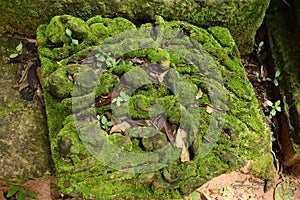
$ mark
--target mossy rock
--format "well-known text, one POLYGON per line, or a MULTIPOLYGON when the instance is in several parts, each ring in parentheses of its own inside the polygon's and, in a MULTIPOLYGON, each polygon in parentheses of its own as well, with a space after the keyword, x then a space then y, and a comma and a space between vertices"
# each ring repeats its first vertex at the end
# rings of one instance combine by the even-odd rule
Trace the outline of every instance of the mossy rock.
POLYGON ((300 35, 299 37, 300 26, 298 21, 299 17, 300 5, 298 0, 286 5, 285 1, 275 0, 271 3, 266 20, 266 24, 268 28, 270 47, 272 51, 272 57, 274 61, 274 71, 279 70, 281 73, 279 80, 280 95, 282 96, 282 106, 285 117, 280 118, 281 127, 287 127, 280 130, 283 130, 279 133, 279 137, 282 147, 284 160, 284 164, 290 166, 295 162, 294 157, 295 152, 299 155, 300 151, 300 136, 299 132, 300 122, 300 94, 299 96, 300 84, 299 80, 300 74, 300 70, 298 66, 300 65, 300 35), (289 25, 293 23, 293 26, 289 25))
MULTIPOLYGON (((254 37, 257 30, 261 24, 270 1, 271 0, 246 0, 242 1, 238 0, 230 1, 200 1, 196 0, 186 1, 172 1, 168 0, 158 1, 146 0, 142 1, 134 0, 123 1, 115 0, 74 0, 50 2, 42 0, 20 0, 16 1, 0 1, 0 34, 6 33, 12 35, 16 34, 28 37, 34 37, 35 31, 38 26, 49 22, 53 16, 66 14, 76 16, 86 20, 96 15, 100 15, 103 17, 114 17, 118 16, 126 18, 139 25, 150 21, 154 21, 156 15, 160 15, 169 20, 179 20, 186 21, 195 25, 207 28, 211 26, 221 26, 229 29, 237 43, 242 54, 250 53, 254 44, 254 37)), ((99 34, 109 34, 104 24, 99 34)))
MULTIPOLYGON (((19 82, 16 73, 20 67, 20 64, 7 63, 7 60, 12 50, 21 42, 23 46, 28 45, 26 41, 13 38, 0 37, 0 61, 2 77, 0 81, 1 92, 0 97, 1 104, 0 107, 0 161, 1 165, 0 170, 0 179, 8 184, 13 184, 21 183, 27 180, 48 176, 53 173, 53 168, 48 135, 49 135, 48 130, 46 117, 44 113, 44 109, 37 97, 33 101, 29 101, 22 99, 20 92, 11 86, 19 82)), ((34 68, 31 63, 25 62, 21 66, 34 68)))
MULTIPOLYGON (((110 19, 96 16, 79 26, 85 27, 86 37, 77 45, 62 42, 54 47, 48 47, 52 42, 45 32, 57 20, 67 26, 68 20, 75 21, 71 16, 60 16, 52 19, 49 25, 40 26, 37 32, 40 58, 43 71, 43 86, 50 133, 52 156, 56 167, 57 177, 57 184, 62 191, 77 197, 100 199, 181 199, 209 180, 219 175, 242 167, 250 160, 265 160, 271 167, 272 161, 261 156, 262 152, 269 153, 271 149, 270 132, 266 124, 255 95, 242 67, 234 41, 227 28, 215 27, 203 29, 182 21, 165 21, 159 16, 154 24, 148 23, 138 28, 124 18, 110 19), (54 92, 52 85, 59 86, 61 83, 64 92, 54 92), (69 53, 63 56, 56 54, 57 51, 69 53), (110 121, 114 121, 114 126, 107 126, 110 121)), ((253 168, 255 172, 261 174, 268 169, 253 168)))

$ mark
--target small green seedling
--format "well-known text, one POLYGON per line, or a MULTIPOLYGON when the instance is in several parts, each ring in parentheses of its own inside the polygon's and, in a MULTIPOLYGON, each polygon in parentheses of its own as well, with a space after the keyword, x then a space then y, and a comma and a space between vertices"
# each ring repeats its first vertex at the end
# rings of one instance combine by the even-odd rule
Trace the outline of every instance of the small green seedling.
POLYGON ((267 78, 267 80, 273 82, 275 86, 278 86, 279 84, 278 79, 281 73, 280 70, 276 70, 274 78, 274 80, 270 79, 272 78, 267 78))
POLYGON ((36 198, 37 196, 37 194, 29 190, 26 190, 19 186, 15 185, 11 185, 9 186, 10 190, 7 194, 6 197, 9 198, 16 194, 17 194, 17 200, 26 200, 26 197, 36 198))
POLYGON ((97 66, 99 67, 103 66, 101 65, 104 64, 108 67, 110 67, 114 65, 115 64, 115 60, 112 56, 111 58, 111 54, 110 52, 106 53, 102 52, 103 53, 99 53, 95 55, 96 60, 98 61, 97 66))
POLYGON ((22 51, 23 47, 22 43, 20 42, 15 49, 14 53, 11 54, 10 57, 12 59, 17 57, 23 53, 22 51))
POLYGON ((266 102, 268 106, 269 106, 273 109, 271 109, 269 117, 270 119, 276 115, 277 111, 280 112, 281 112, 280 101, 280 100, 277 101, 273 104, 274 103, 268 100, 266 102))
POLYGON ((128 101, 130 97, 124 92, 122 92, 124 91, 120 92, 120 96, 118 96, 118 97, 113 99, 112 102, 113 103, 117 103, 115 104, 119 107, 121 104, 121 102, 125 102, 128 101))
POLYGON ((259 55, 261 51, 262 46, 263 48, 264 42, 262 41, 258 44, 257 49, 257 54, 259 55))
POLYGON ((258 82, 261 82, 261 76, 258 71, 257 73, 256 71, 256 78, 258 82))
POLYGON ((110 127, 114 125, 114 122, 110 121, 108 121, 108 119, 104 116, 103 115, 101 119, 100 115, 97 115, 98 122, 99 126, 101 121, 101 127, 105 130, 106 130, 110 127))
POLYGON ((133 64, 133 62, 129 60, 121 60, 120 63, 120 65, 126 66, 124 65, 128 66, 132 66, 133 64))
POLYGON ((79 41, 78 40, 73 38, 72 35, 72 30, 68 28, 66 28, 65 33, 66 31, 66 35, 70 37, 72 41, 72 45, 78 45, 79 43, 79 41))

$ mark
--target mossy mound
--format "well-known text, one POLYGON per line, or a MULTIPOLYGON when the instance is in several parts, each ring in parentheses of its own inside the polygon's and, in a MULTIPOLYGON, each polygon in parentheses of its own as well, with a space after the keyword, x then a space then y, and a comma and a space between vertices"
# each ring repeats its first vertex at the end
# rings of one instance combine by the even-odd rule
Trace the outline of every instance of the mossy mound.
MULTIPOLYGON (((265 123, 254 93, 242 67, 235 44, 228 30, 220 27, 213 27, 202 29, 185 22, 177 21, 166 22, 159 16, 154 24, 148 23, 137 28, 128 20, 121 18, 110 19, 96 16, 85 22, 70 16, 57 16, 51 20, 50 24, 39 26, 37 33, 37 40, 39 44, 39 54, 43 70, 43 84, 50 134, 52 155, 56 168, 58 186, 66 193, 87 198, 114 199, 176 199, 181 198, 214 177, 245 165, 247 161, 259 158, 263 161, 262 152, 268 153, 271 147, 270 132, 265 123), (79 44, 73 44, 72 39, 77 40, 79 44), (69 28, 72 34, 65 32, 69 28)), ((271 165, 272 160, 264 159, 271 165)), ((261 174, 256 166, 254 171, 261 174)), ((263 178, 270 179, 269 173, 263 178)))
POLYGON ((200 1, 196 0, 184 1, 176 1, 164 0, 160 1, 144 0, 143 1, 135 0, 122 1, 116 0, 82 0, 54 1, 56 2, 41 0, 20 0, 16 1, 0 1, 0 34, 6 33, 22 35, 26 37, 34 37, 35 29, 41 24, 48 23, 51 18, 57 15, 67 14, 79 17, 85 20, 95 15, 99 15, 112 18, 118 16, 132 20, 135 24, 139 24, 151 21, 153 22, 156 15, 160 15, 169 20, 179 20, 186 21, 195 25, 203 27, 220 26, 228 28, 237 42, 240 50, 243 54, 251 52, 253 47, 256 30, 260 27, 270 0, 246 0, 242 1, 238 0, 228 1, 200 1))

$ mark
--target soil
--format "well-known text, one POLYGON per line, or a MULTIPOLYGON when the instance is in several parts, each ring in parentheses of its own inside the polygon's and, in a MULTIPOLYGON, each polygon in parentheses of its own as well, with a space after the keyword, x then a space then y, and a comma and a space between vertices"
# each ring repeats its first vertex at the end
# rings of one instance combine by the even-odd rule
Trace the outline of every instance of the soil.
MULTIPOLYGON (((259 179, 249 174, 248 169, 249 163, 243 168, 233 172, 229 172, 213 179, 199 188, 185 199, 200 200, 242 200, 253 199, 258 200, 263 199, 270 200, 275 199, 274 195, 278 185, 282 182, 294 183, 294 195, 293 199, 300 199, 300 182, 298 179, 300 173, 297 173, 297 169, 283 167, 283 157, 282 146, 279 140, 279 133, 281 129, 284 129, 282 125, 284 117, 283 113, 277 113, 274 117, 270 118, 270 113, 271 109, 266 102, 268 100, 275 102, 278 100, 282 100, 280 96, 278 87, 274 85, 274 77, 276 72, 274 67, 269 49, 266 27, 263 25, 257 32, 255 49, 251 54, 241 58, 243 64, 248 77, 253 86, 255 93, 268 122, 273 133, 273 153, 275 160, 274 164, 275 184, 271 189, 266 190, 266 180, 259 179), (259 47, 260 41, 264 41, 263 45, 259 47), (270 77, 272 81, 267 80, 270 77)), ((47 178, 40 178, 27 181, 19 186, 25 189, 37 193, 37 200, 75 200, 71 197, 60 192, 56 187, 56 183, 55 176, 47 178)), ((0 200, 8 199, 13 200, 17 199, 16 194, 9 198, 4 198, 10 190, 6 182, 0 180, 0 200)), ((27 197, 26 200, 31 200, 32 198, 27 197)))

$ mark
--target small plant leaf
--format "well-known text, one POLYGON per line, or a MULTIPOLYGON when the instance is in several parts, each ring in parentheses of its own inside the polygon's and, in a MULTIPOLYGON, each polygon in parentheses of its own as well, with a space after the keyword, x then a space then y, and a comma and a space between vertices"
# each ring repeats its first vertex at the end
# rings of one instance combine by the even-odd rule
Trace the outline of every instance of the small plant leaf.
POLYGON ((133 64, 133 62, 132 61, 128 61, 127 64, 127 65, 132 66, 133 64))
POLYGON ((121 91, 120 93, 120 97, 122 97, 122 98, 126 96, 125 92, 121 91))
POLYGON ((11 197, 19 191, 23 190, 21 188, 21 187, 15 185, 11 185, 9 186, 10 190, 7 194, 6 196, 7 198, 11 197))
POLYGON ((101 119, 101 123, 104 125, 109 121, 107 119, 104 115, 101 119))
POLYGON ((130 97, 124 92, 122 92, 124 91, 120 92, 120 101, 128 101, 130 97))
POLYGON ((280 112, 281 112, 281 107, 276 107, 276 110, 280 112))
POLYGON ((275 80, 273 81, 275 86, 278 86, 279 84, 277 79, 273 79, 275 80))
POLYGON ((107 60, 111 62, 114 60, 112 57, 107 57, 107 60))
POLYGON ((20 55, 18 53, 14 53, 9 56, 11 58, 15 58, 20 55))
POLYGON ((265 79, 268 81, 272 81, 272 79, 270 78, 265 79))
POLYGON ((67 27, 65 31, 67 36, 72 37, 72 30, 68 28, 67 27))
POLYGON ((79 44, 79 41, 76 39, 72 39, 72 44, 77 45, 79 44))
POLYGON ((21 50, 22 52, 23 46, 21 42, 20 43, 16 48, 16 51, 20 52, 21 50))
POLYGON ((29 190, 26 190, 27 197, 28 196, 34 198, 38 197, 36 196, 38 195, 34 192, 29 190))
POLYGON ((270 113, 269 118, 270 119, 272 119, 272 115, 270 113))
POLYGON ((274 106, 277 107, 280 105, 280 100, 279 100, 275 102, 274 106))
POLYGON ((106 123, 106 126, 109 127, 114 125, 114 122, 110 121, 106 123))
POLYGON ((273 106, 273 104, 270 100, 266 100, 267 105, 271 107, 273 106))
POLYGON ((105 57, 102 55, 100 56, 98 56, 97 59, 98 61, 103 62, 105 61, 105 57))
POLYGON ((19 192, 18 197, 17 195, 17 200, 26 200, 26 198, 27 194, 23 192, 19 192))
POLYGON ((281 73, 280 70, 276 70, 275 74, 275 78, 278 78, 279 77, 281 73))
POLYGON ((120 101, 117 101, 116 104, 119 108, 121 104, 120 101))
POLYGON ((276 110, 274 109, 273 108, 270 112, 271 115, 274 116, 276 115, 276 110))
POLYGON ((120 63, 120 65, 125 65, 127 63, 123 60, 121 60, 120 63))
POLYGON ((12 197, 13 195, 17 193, 17 191, 9 191, 6 196, 8 198, 12 197))
POLYGON ((265 44, 263 43, 265 42, 261 41, 258 46, 260 48, 265 44))

